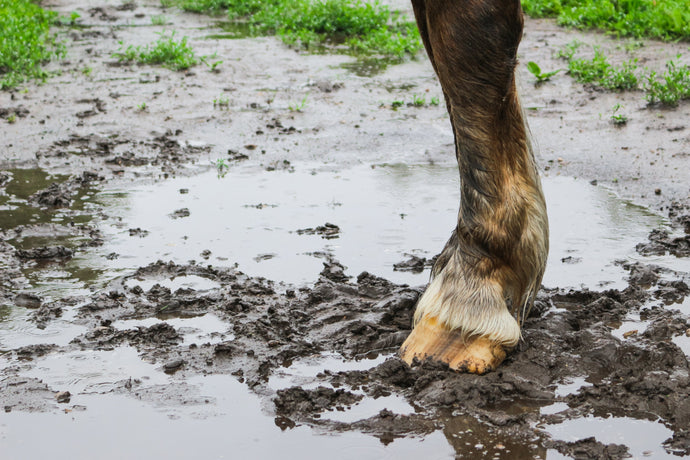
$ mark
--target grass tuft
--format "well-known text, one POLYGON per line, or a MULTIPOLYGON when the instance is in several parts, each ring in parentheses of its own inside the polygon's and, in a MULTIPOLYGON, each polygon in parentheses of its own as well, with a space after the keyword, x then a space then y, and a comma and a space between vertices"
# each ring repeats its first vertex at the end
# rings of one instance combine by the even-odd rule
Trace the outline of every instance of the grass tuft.
POLYGON ((125 48, 124 44, 120 41, 120 49, 114 55, 120 62, 135 62, 145 64, 161 65, 174 70, 185 70, 199 63, 199 59, 196 56, 192 48, 187 44, 187 37, 184 37, 179 41, 174 40, 174 31, 170 36, 166 36, 165 33, 160 33, 160 38, 155 42, 149 45, 143 46, 136 46, 130 45, 125 48))
POLYGON ((594 55, 592 58, 579 58, 575 57, 576 52, 581 48, 582 44, 578 42, 573 42, 562 49, 557 55, 568 61, 568 72, 578 81, 582 83, 590 83, 605 89, 617 91, 634 90, 639 87, 639 79, 638 74, 640 70, 637 65, 637 59, 633 58, 617 66, 610 63, 599 47, 593 47, 594 55))
POLYGON ((15 87, 28 79, 37 79, 43 81, 47 78, 48 74, 41 66, 50 60, 62 57, 65 53, 65 47, 56 41, 55 35, 50 34, 50 26, 58 18, 56 13, 44 10, 29 0, 0 0, 0 89, 7 89, 15 87))

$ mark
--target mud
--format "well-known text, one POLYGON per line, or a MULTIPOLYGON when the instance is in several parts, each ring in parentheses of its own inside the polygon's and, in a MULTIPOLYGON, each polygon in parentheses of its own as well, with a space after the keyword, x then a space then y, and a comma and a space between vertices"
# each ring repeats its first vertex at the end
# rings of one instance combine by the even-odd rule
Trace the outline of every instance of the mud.
MULTIPOLYGON (((210 18, 161 9, 158 2, 101 3, 56 0, 46 5, 67 14, 76 9, 86 21, 82 28, 60 31, 69 42, 68 60, 52 65, 64 72, 27 91, 0 94, 0 118, 5 120, 0 180, 0 400, 8 422, 0 421, 0 448, 12 458, 38 458, 45 453, 25 442, 37 425, 58 442, 66 413, 82 450, 66 449, 55 458, 104 454, 90 425, 107 432, 132 426, 123 436, 135 440, 153 424, 167 431, 167 442, 138 442, 136 456, 177 458, 186 451, 171 440, 190 437, 195 454, 215 459, 229 451, 220 439, 231 439, 237 453, 253 458, 275 458, 274 442, 287 457, 309 450, 316 459, 361 449, 363 458, 432 456, 464 458, 659 458, 690 455, 690 302, 687 138, 688 105, 672 110, 645 107, 640 94, 604 94, 560 77, 537 87, 523 74, 523 98, 544 169, 546 192, 578 195, 549 210, 558 222, 583 211, 585 218, 564 227, 552 222, 553 261, 518 346, 497 371, 484 376, 458 374, 435 362, 406 365, 394 355, 410 330, 413 312, 435 257, 452 226, 457 205, 434 200, 435 194, 457 189, 447 118, 443 107, 406 105, 413 95, 441 96, 425 56, 394 67, 337 55, 302 55, 271 38, 225 40, 204 38, 219 27, 210 18), (139 45, 153 41, 162 28, 150 25, 150 16, 162 14, 203 54, 217 52, 225 62, 215 73, 198 66, 185 73, 116 63, 111 56, 121 40, 139 45), (611 127, 604 115, 619 100, 633 113, 626 128, 611 127), (584 179, 587 188, 562 188, 561 175, 584 179), (168 195, 134 213, 125 213, 163 190, 168 195), (400 237, 401 233, 421 233, 428 244, 400 237), (223 426, 215 441, 197 436, 223 426), (308 189, 284 187, 291 177, 308 189), (217 175, 216 188, 199 189, 217 175), (229 99, 226 107, 213 102, 220 95, 229 99), (293 104, 307 97, 304 109, 296 111, 293 104), (375 185, 360 179, 369 170, 375 185), (370 223, 387 218, 390 228, 370 223), (596 205, 578 210, 590 198, 596 205), (392 111, 394 99, 406 103, 392 111), (628 201, 608 198, 612 191, 628 201)), ((626 53, 606 36, 562 30, 549 22, 528 20, 520 59, 537 61, 546 70, 564 65, 551 52, 574 39, 610 47, 620 59, 626 53)), ((684 45, 648 42, 639 52, 650 65, 674 56, 684 45)), ((134 453, 123 445, 112 448, 112 459, 134 453)), ((409 14, 408 2, 387 2, 409 14)))
MULTIPOLYGON (((135 347, 142 358, 167 373, 186 378, 200 374, 232 374, 272 403, 277 425, 284 429, 304 424, 335 431, 353 430, 365 432, 388 442, 400 437, 424 435, 463 418, 475 418, 499 439, 511 439, 536 457, 545 446, 576 458, 626 458, 626 446, 604 445, 589 438, 574 443, 550 441, 548 434, 537 427, 591 415, 605 418, 625 416, 664 424, 677 434, 666 442, 668 450, 688 456, 685 430, 690 422, 690 371, 685 353, 669 340, 690 330, 688 316, 662 307, 668 290, 680 301, 689 293, 683 283, 668 283, 663 295, 632 282, 624 291, 543 291, 523 331, 524 339, 499 370, 484 376, 462 375, 436 363, 422 363, 409 367, 393 355, 406 336, 420 289, 396 284, 364 272, 351 281, 338 262, 325 263, 322 275, 313 286, 294 289, 233 270, 158 262, 114 282, 79 308, 74 321, 88 329, 65 346, 24 347, 8 351, 9 362, 33 360, 48 354, 90 350, 108 350, 125 345, 135 347), (298 359, 331 352, 349 359, 380 355, 386 360, 366 370, 323 372, 314 377, 312 389, 294 386, 273 392, 268 382, 273 374, 298 359), (346 411, 365 397, 376 399, 394 394, 402 397, 417 410, 408 416, 384 410, 368 418, 349 423, 330 420, 329 413, 346 411), (228 332, 217 336, 215 342, 183 344, 183 334, 166 322, 166 318, 191 318, 212 313, 228 325, 228 332), (152 280, 194 275, 216 282, 222 287, 201 292, 183 288, 173 291, 155 283, 148 291, 129 281, 145 278, 152 280), (611 334, 613 326, 634 312, 650 324, 644 332, 620 339, 611 334), (113 326, 115 322, 156 318, 163 320, 153 326, 119 329, 113 326), (568 395, 558 395, 558 385, 584 377, 587 385, 568 395), (559 412, 543 414, 539 409, 562 403, 559 412)), ((18 365, 4 368, 4 383, 18 395, 36 391, 34 380, 21 381, 18 365)), ((4 401, 5 410, 37 410, 30 402, 15 396, 4 401)), ((47 322, 60 315, 40 309, 33 314, 34 321, 47 322)), ((175 398, 176 388, 158 387, 157 398, 175 398)), ((141 383, 126 382, 120 391, 131 392, 141 383)), ((516 453, 507 448, 504 452, 509 458, 516 453)))

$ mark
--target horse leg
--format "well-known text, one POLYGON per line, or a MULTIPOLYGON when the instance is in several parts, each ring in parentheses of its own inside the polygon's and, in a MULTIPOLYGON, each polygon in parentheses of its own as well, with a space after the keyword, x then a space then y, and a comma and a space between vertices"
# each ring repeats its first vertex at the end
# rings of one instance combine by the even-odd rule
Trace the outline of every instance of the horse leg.
POLYGON ((519 0, 412 0, 421 35, 444 92, 455 138, 455 149, 461 177, 461 198, 457 226, 432 269, 432 280, 417 304, 414 329, 401 348, 401 357, 408 362, 428 358, 448 363, 454 369, 482 374, 497 367, 519 340, 521 324, 528 313, 541 282, 548 251, 548 223, 542 190, 516 90, 515 75, 517 49, 522 35, 523 16, 519 0))

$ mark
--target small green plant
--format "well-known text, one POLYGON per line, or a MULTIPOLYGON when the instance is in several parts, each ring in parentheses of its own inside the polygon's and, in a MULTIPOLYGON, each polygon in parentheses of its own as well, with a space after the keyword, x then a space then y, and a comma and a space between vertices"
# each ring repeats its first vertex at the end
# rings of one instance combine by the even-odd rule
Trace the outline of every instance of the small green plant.
POLYGON ((418 94, 413 94, 413 99, 411 105, 415 106, 416 107, 422 107, 426 105, 426 99, 424 96, 416 95, 418 94))
POLYGON ((8 115, 6 119, 8 123, 13 124, 15 123, 17 118, 16 119, 16 114, 12 113, 13 114, 8 115))
POLYGON ((637 64, 638 60, 637 58, 633 58, 617 67, 613 66, 610 67, 604 79, 601 83, 604 88, 615 90, 633 90, 638 88, 639 84, 639 80, 636 74, 638 70, 637 64))
POLYGON ((583 43, 578 40, 575 40, 565 45, 562 49, 561 49, 556 52, 555 57, 557 58, 561 58, 567 61, 571 60, 575 54, 583 44, 583 43))
POLYGON ((93 68, 89 66, 87 66, 81 69, 81 73, 86 76, 91 76, 92 72, 93 72, 93 68))
POLYGON ((606 56, 599 47, 593 47, 594 56, 590 58, 576 58, 575 54, 582 45, 579 43, 567 45, 558 55, 568 61, 568 72, 578 81, 582 83, 590 83, 603 88, 616 91, 631 90, 637 89, 639 85, 639 78, 637 74, 640 71, 637 65, 638 60, 633 58, 617 66, 611 64, 606 56))
POLYGON ((550 78, 560 72, 563 69, 558 69, 553 71, 543 72, 540 67, 537 63, 533 61, 528 61, 527 66, 528 70, 537 78, 537 84, 550 80, 550 78))
POLYGON ((174 39, 175 33, 173 32, 170 36, 166 36, 165 33, 160 33, 160 38, 152 44, 144 46, 135 46, 131 45, 127 47, 120 41, 120 48, 113 56, 122 62, 136 62, 144 64, 155 64, 176 70, 185 70, 195 65, 199 62, 193 50, 187 43, 188 39, 185 35, 179 42, 174 39))
POLYGON ((163 15, 153 15, 155 16, 151 16, 151 23, 152 25, 161 26, 166 25, 169 21, 167 17, 163 15))
POLYGON ((219 68, 218 67, 224 62, 220 60, 218 60, 211 62, 211 60, 215 59, 218 57, 216 53, 213 54, 208 56, 202 56, 199 60, 203 63, 208 67, 210 71, 215 73, 219 72, 219 68))
POLYGON ((223 108, 227 108, 229 105, 229 97, 223 95, 219 95, 219 96, 213 99, 213 106, 216 107, 223 108))
POLYGON ((396 100, 391 103, 391 107, 394 111, 403 106, 404 106, 404 102, 400 100, 396 100))
POLYGON ((288 107, 290 111, 295 112, 302 112, 305 107, 306 107, 308 95, 307 93, 299 103, 291 103, 288 107))
POLYGON ((61 26, 76 26, 77 22, 81 17, 79 13, 72 11, 69 16, 58 16, 55 20, 55 24, 61 26))
POLYGON ((148 106, 147 106, 146 102, 143 102, 137 105, 137 111, 142 112, 144 112, 148 110, 148 106))
POLYGON ((218 178, 224 178, 227 173, 229 169, 229 165, 226 160, 222 158, 219 158, 214 162, 211 163, 216 167, 218 178))
POLYGON ((644 47, 644 42, 637 40, 629 40, 624 46, 623 48, 629 53, 630 53, 644 47))
POLYGON ((575 58, 571 56, 568 62, 569 73, 581 83, 595 83, 602 80, 610 69, 610 65, 607 58, 601 51, 599 47, 594 47, 594 57, 590 59, 584 58, 575 58))
MULTIPOLYGON (((671 60, 666 65, 666 71, 659 76, 654 70, 648 75, 644 88, 646 92, 646 98, 649 104, 659 103, 670 106, 677 106, 681 100, 690 99, 690 68, 686 65, 680 65, 675 61, 671 60)), ((680 59, 680 54, 676 59, 680 59)))
POLYGON ((176 3, 175 0, 160 0, 161 6, 161 7, 165 8, 169 8, 174 7, 176 3))
POLYGON ((623 106, 619 103, 614 105, 610 119, 610 121, 616 126, 621 126, 626 124, 628 120, 628 117, 618 112, 623 106))
POLYGON ((432 97, 430 101, 430 105, 434 106, 438 106, 440 103, 439 98, 437 97, 432 97))

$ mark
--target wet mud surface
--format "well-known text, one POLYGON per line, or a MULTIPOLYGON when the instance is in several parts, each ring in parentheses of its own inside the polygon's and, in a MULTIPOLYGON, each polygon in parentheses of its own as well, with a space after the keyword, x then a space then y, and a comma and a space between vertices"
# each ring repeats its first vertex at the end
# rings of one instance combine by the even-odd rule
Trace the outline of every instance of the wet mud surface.
MULTIPOLYGON (((578 86, 565 78, 534 88, 526 75, 523 93, 549 191, 570 190, 548 181, 561 175, 583 178, 592 190, 612 191, 629 201, 603 200, 604 214, 587 211, 571 232, 552 224, 553 261, 519 344, 498 370, 483 376, 459 374, 433 362, 406 366, 395 354, 410 330, 413 311, 446 233, 422 247, 386 227, 357 230, 357 219, 388 219, 405 231, 424 222, 450 231, 456 209, 429 197, 455 187, 440 167, 453 168, 448 120, 442 107, 390 109, 392 100, 441 94, 424 57, 365 76, 357 75, 352 57, 300 55, 272 38, 225 40, 203 38, 218 28, 209 18, 161 9, 157 2, 55 2, 47 5, 61 12, 80 11, 88 26, 65 32, 72 46, 63 74, 27 92, 0 93, 0 123, 5 123, 0 176, 0 404, 0 448, 14 458, 36 458, 45 453, 25 442, 36 428, 59 441, 66 416, 85 446, 59 455, 104 453, 87 427, 133 426, 123 434, 135 442, 144 422, 161 428, 169 442, 136 444, 137 452, 150 458, 184 458, 186 451, 172 441, 184 433, 204 458, 220 458, 228 452, 221 439, 236 431, 235 452, 254 458, 275 458, 275 448, 290 457, 397 458, 671 458, 690 455, 690 263, 690 220, 688 192, 688 105, 672 111, 646 109, 639 94, 618 95, 635 111, 627 128, 614 128, 595 114, 607 111, 617 97, 578 86), (149 25, 151 15, 163 14, 204 53, 218 52, 226 62, 219 73, 197 67, 185 73, 113 62, 118 40, 151 42, 162 29, 149 25), (581 248, 615 246, 616 224, 621 234, 635 226, 637 239, 618 253, 585 251, 581 248), (365 170, 391 191, 392 198, 356 178, 365 170), (306 195, 276 187, 292 176, 309 188, 306 195), (362 189, 363 201, 348 201, 337 194, 348 186, 362 189), (134 213, 146 196, 166 193, 158 203, 134 213), (414 214, 425 206, 447 216, 447 221, 414 214), (219 185, 205 195, 196 189, 215 175, 219 185), (207 205, 235 201, 236 215, 207 205), (288 108, 307 94, 308 104, 301 113, 288 108), (221 94, 231 99, 224 110, 211 102, 221 94), (160 207, 160 221, 140 219, 160 207), (600 215, 610 215, 613 223, 601 231, 600 215), (233 246, 252 246, 248 257, 233 246), (302 200, 306 211, 285 204, 302 200), (390 167, 384 163, 407 163, 409 169, 390 167), (218 433, 215 439, 199 438, 200 433, 218 433), (242 221, 242 238, 231 232, 242 221), (594 146, 591 132, 602 133, 594 146)), ((560 65, 549 51, 575 39, 614 46, 605 36, 564 31, 547 22, 528 21, 521 59, 560 65)), ((675 55, 678 46, 649 42, 642 52, 647 60, 675 55)), ((562 220, 579 205, 564 200, 566 210, 550 213, 562 220)), ((135 451, 118 445, 112 459, 135 451)), ((391 3, 409 13, 406 1, 391 3)))

